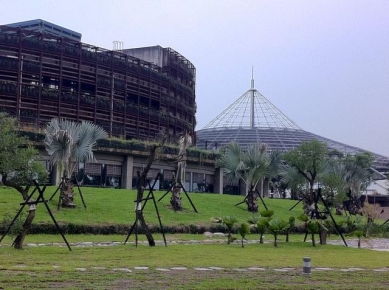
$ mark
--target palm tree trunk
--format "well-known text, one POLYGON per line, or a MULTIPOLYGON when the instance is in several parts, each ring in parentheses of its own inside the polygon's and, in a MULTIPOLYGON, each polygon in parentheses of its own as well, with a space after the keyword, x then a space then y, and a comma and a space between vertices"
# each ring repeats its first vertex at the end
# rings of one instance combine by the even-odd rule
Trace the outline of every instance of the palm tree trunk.
POLYGON ((258 208, 256 192, 255 192, 252 187, 248 193, 247 198, 246 204, 247 203, 249 213, 250 212, 258 212, 258 208))
POLYGON ((278 247, 277 242, 277 236, 278 235, 274 234, 274 247, 278 247))
POLYGON ((315 240, 314 233, 311 234, 312 240, 312 244, 314 248, 316 245, 315 240))
POLYGON ((260 233, 260 242, 259 240, 260 244, 263 244, 264 240, 263 242, 263 233, 260 233))
POLYGON ((64 178, 63 181, 63 183, 60 190, 60 194, 61 204, 63 208, 75 208, 76 206, 74 203, 74 194, 73 185, 70 179, 68 178, 64 178))

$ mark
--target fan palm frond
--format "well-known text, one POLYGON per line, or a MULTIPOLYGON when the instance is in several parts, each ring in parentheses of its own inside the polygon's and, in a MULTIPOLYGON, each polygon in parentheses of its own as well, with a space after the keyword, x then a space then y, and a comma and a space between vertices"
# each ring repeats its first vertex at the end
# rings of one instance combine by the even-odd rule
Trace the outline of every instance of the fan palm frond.
POLYGON ((45 144, 46 150, 51 157, 53 164, 60 163, 62 164, 68 176, 72 173, 75 166, 78 162, 89 162, 95 159, 92 150, 98 139, 107 138, 107 133, 102 128, 90 122, 82 122, 81 124, 70 120, 53 118, 47 125, 45 131, 45 144))

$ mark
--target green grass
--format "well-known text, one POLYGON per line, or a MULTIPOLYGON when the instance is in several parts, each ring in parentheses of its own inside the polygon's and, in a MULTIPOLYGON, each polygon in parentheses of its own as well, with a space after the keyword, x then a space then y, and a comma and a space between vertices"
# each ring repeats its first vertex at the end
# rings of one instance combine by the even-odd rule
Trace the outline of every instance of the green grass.
MULTIPOLYGON (((50 207, 54 214, 58 222, 80 224, 120 224, 125 225, 132 224, 135 219, 134 202, 136 194, 134 190, 114 189, 109 189, 85 187, 81 189, 88 209, 84 209, 81 200, 80 195, 76 192, 75 202, 77 205, 76 209, 63 209, 57 210, 58 192, 53 200, 49 202, 50 207)), ((212 217, 222 217, 230 215, 235 216, 239 222, 244 222, 253 215, 248 212, 246 204, 234 205, 244 200, 244 196, 240 196, 213 194, 188 193, 195 206, 199 213, 195 213, 190 203, 184 193, 182 197, 184 209, 182 212, 175 212, 170 209, 170 192, 161 201, 157 203, 163 225, 209 225, 212 217)), ((302 207, 301 203, 291 211, 288 210, 297 202, 291 200, 273 199, 265 198, 264 200, 268 208, 274 211, 276 216, 282 219, 288 219, 291 215, 296 217, 302 213, 302 207)), ((7 213, 13 216, 20 207, 19 203, 22 202, 21 195, 13 190, 4 187, 0 187, 0 216, 7 213)), ((155 209, 152 201, 149 201, 144 210, 145 217, 147 222, 157 225, 158 221, 155 209)), ((51 222, 50 216, 47 213, 43 205, 39 203, 34 223, 45 222, 51 222)), ((57 188, 54 187, 48 187, 44 193, 47 200, 57 188)), ((155 191, 155 196, 157 200, 166 192, 155 191)), ((264 209, 262 203, 258 200, 260 211, 264 209)))
MULTIPOLYGON (((172 289, 367 289, 387 289, 389 285, 389 272, 376 272, 372 269, 389 268, 389 253, 329 245, 313 247, 309 242, 302 242, 304 235, 291 235, 289 244, 284 242, 284 236, 279 236, 279 248, 273 248, 271 235, 265 235, 265 244, 246 244, 244 249, 238 244, 171 244, 167 247, 160 245, 150 247, 140 243, 138 247, 134 246, 134 236, 130 236, 130 244, 105 247, 101 246, 85 247, 72 246, 72 252, 65 247, 51 246, 27 247, 21 251, 11 248, 12 237, 6 236, 0 247, 0 289, 172 289), (335 270, 320 272, 313 272, 310 276, 302 275, 302 258, 307 256, 312 258, 312 267, 329 267, 335 270), (159 272, 157 267, 170 268, 179 266, 188 267, 186 271, 159 272), (223 271, 195 271, 194 267, 222 267, 223 271), (250 267, 263 267, 266 271, 236 271, 235 268, 246 269, 250 267), (340 268, 363 268, 364 270, 353 272, 341 272, 340 268), (135 266, 147 266, 150 270, 134 270, 135 266), (116 270, 118 268, 127 268, 133 271, 129 273, 116 270), (287 272, 278 272, 273 269, 292 268, 287 272)), ((49 204, 57 220, 62 223, 89 224, 114 224, 131 225, 134 221, 134 207, 135 191, 117 189, 83 188, 83 193, 88 209, 83 208, 79 195, 76 196, 77 209, 56 209, 58 195, 49 204)), ((175 212, 169 209, 170 193, 158 205, 163 225, 209 225, 212 217, 234 216, 242 223, 253 214, 248 213, 245 204, 234 206, 245 197, 226 195, 193 193, 189 195, 200 213, 195 213, 183 194, 184 212, 175 212)), ((297 201, 271 199, 264 199, 268 208, 275 211, 275 216, 285 220, 290 216, 299 216, 302 212, 301 203, 291 211, 288 211, 297 201)), ((20 194, 2 187, 0 191, 0 218, 8 213, 13 216, 20 206, 21 198, 20 194)), ((88 242, 124 241, 127 235, 65 235, 69 243, 88 242)), ((26 239, 26 243, 63 243, 61 235, 29 235, 26 239)), ((207 239, 201 234, 193 235, 185 234, 166 234, 167 241, 196 240, 207 239)), ((39 203, 34 223, 43 222, 52 223, 43 205, 39 203)), ((156 212, 151 202, 145 209, 146 220, 150 223, 157 224, 156 212)), ((44 195, 48 198, 55 191, 55 187, 49 187, 44 195)), ((258 236, 251 234, 247 239, 258 240, 258 236)), ((166 192, 155 192, 157 199, 166 192)), ((154 234, 157 240, 162 240, 161 234, 154 234)), ((144 241, 146 237, 139 235, 140 241, 144 241)), ((259 202, 260 211, 264 206, 259 202)), ((223 239, 223 237, 215 237, 211 239, 223 239)))
POLYGON ((160 246, 155 247, 126 245, 107 247, 95 247, 75 248, 70 252, 64 247, 28 247, 22 251, 17 251, 9 247, 0 247, 0 287, 7 289, 53 289, 57 288, 68 289, 209 289, 293 289, 297 287, 302 289, 365 289, 368 282, 369 288, 384 289, 388 286, 389 272, 376 272, 371 269, 385 268, 389 266, 389 253, 385 253, 362 249, 354 249, 341 246, 319 246, 314 248, 308 243, 295 242, 291 243, 281 243, 277 249, 270 244, 250 244, 243 248, 235 244, 188 245, 160 246), (312 267, 329 267, 335 270, 321 272, 314 272, 309 276, 302 275, 302 259, 305 255, 312 258, 312 267), (182 271, 158 272, 159 267, 165 268, 180 267, 187 267, 189 270, 182 271), (195 271, 194 267, 222 267, 224 271, 195 271), (246 269, 250 267, 262 267, 264 271, 250 271, 241 272, 233 269, 246 269), (364 268, 356 272, 341 272, 340 268, 364 268), (117 272, 118 268, 130 269, 132 273, 117 272), (149 270, 134 270, 136 266, 149 267, 149 270), (293 268, 286 272, 275 272, 280 268, 293 268))
POLYGON ((327 245, 312 247, 310 243, 296 242, 280 242, 277 249, 271 243, 259 244, 248 244, 243 248, 238 244, 211 244, 175 245, 151 247, 141 244, 136 248, 133 244, 122 245, 107 247, 73 247, 71 252, 65 247, 48 246, 32 247, 27 247, 22 251, 15 250, 9 246, 4 246, 0 248, 2 259, 0 263, 2 267, 8 268, 21 264, 25 265, 27 269, 39 266, 50 267, 57 265, 64 269, 71 269, 77 267, 103 266, 108 267, 131 267, 135 266, 164 267, 184 266, 189 267, 209 267, 213 266, 230 268, 235 267, 301 267, 303 257, 307 256, 311 257, 313 267, 360 267, 368 269, 385 267, 389 267, 389 253, 362 249, 349 248, 342 246, 327 245))

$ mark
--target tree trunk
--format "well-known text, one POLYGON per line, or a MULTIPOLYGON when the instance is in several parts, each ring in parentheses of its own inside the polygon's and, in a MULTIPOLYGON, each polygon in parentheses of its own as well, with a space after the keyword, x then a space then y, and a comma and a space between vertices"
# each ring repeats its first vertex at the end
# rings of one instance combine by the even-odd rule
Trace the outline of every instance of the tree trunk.
POLYGON ((246 203, 247 203, 249 213, 250 212, 258 212, 257 195, 255 191, 251 190, 250 190, 248 194, 246 203))
POLYGON ((314 234, 313 232, 311 235, 312 239, 312 244, 314 248, 316 245, 314 234))
POLYGON ((21 233, 16 237, 13 243, 15 249, 23 249, 23 245, 25 237, 26 237, 29 232, 32 222, 35 217, 35 209, 32 209, 31 211, 30 209, 27 217, 23 225, 23 229, 21 233))
POLYGON ((260 244, 263 244, 264 240, 263 242, 263 233, 260 233, 260 242, 259 240, 260 244))
POLYGON ((147 240, 148 240, 149 246, 155 246, 155 242, 151 232, 146 223, 143 215, 143 211, 141 210, 136 210, 136 215, 139 222, 140 222, 141 228, 146 236, 147 240))
POLYGON ((274 235, 274 247, 278 247, 277 242, 277 235, 274 235))
POLYGON ((70 179, 66 178, 64 178, 64 180, 60 190, 60 201, 63 208, 75 208, 76 206, 74 203, 74 194, 73 185, 70 179))
POLYGON ((141 204, 143 200, 144 191, 146 187, 146 183, 147 175, 150 169, 153 162, 156 158, 156 152, 157 148, 162 147, 167 139, 167 135, 160 141, 158 145, 152 145, 150 148, 149 155, 147 159, 147 163, 141 172, 139 170, 137 173, 139 181, 137 188, 137 205, 140 205, 136 209, 136 217, 140 223, 141 227, 147 238, 149 246, 155 246, 155 242, 151 232, 146 223, 144 217, 141 204))
POLYGON ((144 194, 144 190, 146 182, 146 178, 147 174, 142 173, 142 176, 138 171, 138 177, 140 178, 137 190, 137 201, 136 216, 139 222, 143 233, 145 234, 149 244, 149 246, 155 246, 155 242, 151 232, 147 225, 143 214, 142 205, 143 198, 144 194))
MULTIPOLYGON (((16 237, 13 243, 15 249, 22 249, 24 240, 30 229, 32 222, 35 217, 35 212, 36 206, 37 205, 33 204, 29 206, 29 212, 27 217, 23 225, 23 229, 21 233, 16 237)), ((28 194, 30 187, 29 185, 24 187, 14 183, 8 181, 7 176, 3 175, 1 180, 4 185, 7 186, 11 187, 17 190, 22 196, 24 201, 27 202, 31 202, 34 200, 28 200, 29 195, 28 194)))
POLYGON ((320 230, 319 234, 320 242, 321 245, 326 245, 327 231, 323 230, 320 230))
POLYGON ((173 186, 171 199, 170 202, 172 206, 175 211, 180 211, 183 209, 182 206, 180 191, 180 187, 178 183, 174 183, 176 184, 173 186))

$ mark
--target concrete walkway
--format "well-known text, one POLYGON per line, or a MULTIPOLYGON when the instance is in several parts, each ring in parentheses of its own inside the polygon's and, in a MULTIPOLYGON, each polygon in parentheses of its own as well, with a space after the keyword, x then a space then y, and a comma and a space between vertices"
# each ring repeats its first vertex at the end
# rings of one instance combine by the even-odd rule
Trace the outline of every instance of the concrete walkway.
MULTIPOLYGON (((207 267, 197 267, 193 268, 181 267, 161 268, 159 267, 155 268, 151 268, 146 266, 140 266, 121 268, 110 268, 103 266, 95 266, 87 268, 74 268, 74 270, 82 272, 91 271, 117 271, 129 273, 135 272, 148 271, 170 272, 173 271, 229 271, 244 272, 253 271, 264 271, 287 272, 303 272, 303 267, 299 268, 293 268, 289 267, 283 268, 264 268, 260 267, 238 268, 207 267)), ((310 272, 326 271, 330 271, 353 272, 357 271, 361 272, 365 271, 382 272, 389 272, 389 267, 387 268, 366 269, 362 268, 332 268, 316 267, 312 267, 310 272)), ((27 266, 23 264, 19 264, 12 267, 20 270, 21 269, 27 266)), ((61 267, 56 265, 52 265, 53 269, 60 269, 61 267)))
MULTIPOLYGON (((374 239, 361 239, 361 248, 379 251, 389 251, 389 239, 372 238, 374 239)), ((167 241, 167 245, 170 246, 182 244, 200 244, 226 244, 226 238, 221 239, 214 239, 192 240, 179 240, 167 241)), ((110 242, 83 242, 69 243, 71 247, 85 247, 100 246, 105 247, 123 245, 125 242, 115 241, 110 242)), ((26 245, 27 247, 48 246, 66 246, 66 243, 27 243, 26 245)), ((348 247, 357 248, 358 240, 356 239, 346 239, 348 247)), ((327 244, 332 245, 337 245, 344 246, 343 240, 327 240, 327 244)), ((244 244, 257 244, 259 240, 247 240, 244 244)), ((156 245, 164 245, 164 240, 156 240, 156 245)), ((138 245, 148 245, 148 241, 138 241, 138 245)), ((132 245, 136 245, 132 238, 127 244, 132 245)), ((240 245, 241 241, 237 240, 232 243, 240 245)), ((306 243, 311 243, 311 241, 307 239, 306 243)), ((265 241, 265 243, 272 243, 272 241, 265 241)), ((283 239, 280 243, 284 243, 283 239)), ((0 244, 0 247, 5 245, 0 244)))

